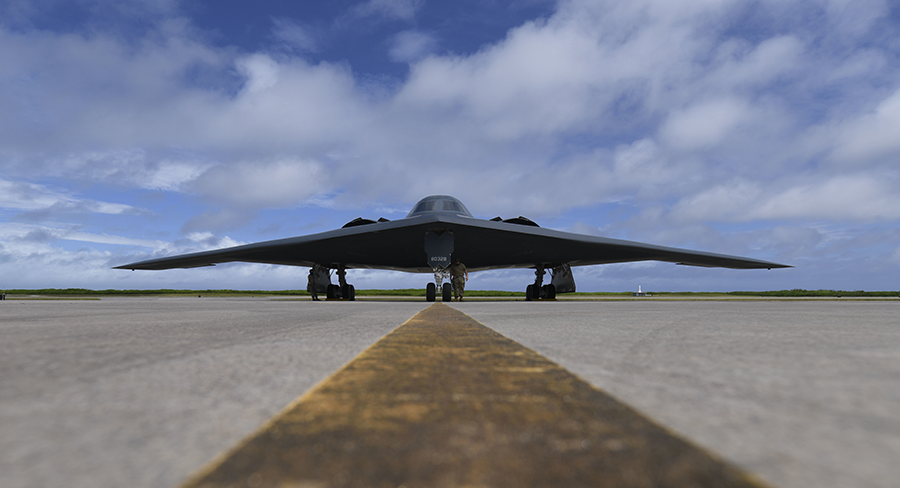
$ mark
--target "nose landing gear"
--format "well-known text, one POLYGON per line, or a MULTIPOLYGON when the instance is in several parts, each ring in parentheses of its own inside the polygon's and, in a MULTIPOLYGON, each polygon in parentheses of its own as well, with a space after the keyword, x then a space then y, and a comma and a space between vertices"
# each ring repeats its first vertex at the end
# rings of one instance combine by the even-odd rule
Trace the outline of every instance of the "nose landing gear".
POLYGON ((424 247, 427 261, 433 270, 434 274, 434 282, 427 285, 426 292, 426 301, 433 302, 436 300, 437 290, 440 289, 442 301, 447 302, 451 301, 452 288, 450 282, 444 283, 445 279, 449 279, 449 272, 448 268, 454 248, 454 236, 452 231, 428 231, 424 237, 424 247))
POLYGON ((452 285, 448 282, 444 282, 444 279, 449 276, 449 272, 442 268, 435 268, 434 274, 435 278, 435 282, 428 283, 426 287, 426 301, 431 302, 436 301, 437 289, 440 288, 441 292, 441 298, 443 302, 448 302, 452 300, 452 285))
POLYGON ((451 283, 444 283, 442 286, 442 301, 447 302, 451 301, 452 297, 452 290, 451 283))

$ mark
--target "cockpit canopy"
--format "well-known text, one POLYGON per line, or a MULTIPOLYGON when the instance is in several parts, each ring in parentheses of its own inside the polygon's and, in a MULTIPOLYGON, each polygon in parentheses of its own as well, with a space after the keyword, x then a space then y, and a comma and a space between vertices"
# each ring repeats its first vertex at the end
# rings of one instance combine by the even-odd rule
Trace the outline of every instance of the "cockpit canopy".
POLYGON ((433 213, 437 212, 448 213, 466 217, 473 218, 473 216, 463 204, 457 199, 451 196, 443 195, 432 195, 424 198, 418 202, 407 216, 407 218, 413 217, 427 213, 433 213))

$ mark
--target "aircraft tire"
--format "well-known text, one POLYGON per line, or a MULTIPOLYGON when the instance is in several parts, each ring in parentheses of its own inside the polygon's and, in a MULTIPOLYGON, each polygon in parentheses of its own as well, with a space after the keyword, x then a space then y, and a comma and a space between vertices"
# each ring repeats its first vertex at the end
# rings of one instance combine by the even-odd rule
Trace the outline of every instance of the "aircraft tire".
POLYGON ((551 284, 546 284, 548 285, 543 285, 542 290, 542 298, 547 299, 556 299, 556 292, 555 285, 551 284))
POLYGON ((533 300, 534 292, 533 293, 534 286, 535 285, 531 284, 526 287, 526 293, 525 300, 527 301, 531 301, 533 300))
POLYGON ((426 289, 426 301, 429 302, 434 302, 436 299, 436 287, 435 283, 428 283, 426 289))
POLYGON ((442 301, 447 302, 451 301, 452 299, 452 287, 450 283, 444 283, 442 287, 442 301))
POLYGON ((350 284, 348 284, 346 288, 346 290, 344 294, 344 297, 350 301, 355 301, 355 289, 354 285, 350 284))
POLYGON ((326 298, 328 299, 332 299, 336 298, 336 285, 332 284, 328 284, 326 290, 326 298))

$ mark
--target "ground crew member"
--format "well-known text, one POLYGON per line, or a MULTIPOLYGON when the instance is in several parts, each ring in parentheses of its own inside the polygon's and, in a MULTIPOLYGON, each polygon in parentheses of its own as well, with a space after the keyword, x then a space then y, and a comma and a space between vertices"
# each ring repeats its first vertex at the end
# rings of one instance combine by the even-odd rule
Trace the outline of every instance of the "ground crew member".
POLYGON ((460 262, 458 258, 456 258, 449 268, 451 276, 451 282, 453 286, 454 295, 458 301, 463 301, 463 299, 465 284, 468 279, 468 274, 466 266, 460 262))
POLYGON ((307 290, 311 296, 313 301, 320 301, 317 295, 316 285, 314 272, 315 268, 309 270, 307 290))

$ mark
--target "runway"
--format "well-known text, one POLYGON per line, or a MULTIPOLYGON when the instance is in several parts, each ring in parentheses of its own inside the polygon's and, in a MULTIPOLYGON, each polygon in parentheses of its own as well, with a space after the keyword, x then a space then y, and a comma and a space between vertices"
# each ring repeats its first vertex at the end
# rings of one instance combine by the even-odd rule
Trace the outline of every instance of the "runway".
MULTIPOLYGON (((225 298, 141 298, 83 302, 5 301, 0 308, 0 422, 0 486, 175 486, 220 454, 230 449, 292 401, 427 306, 418 302, 318 303, 225 298)), ((896 322, 896 303, 886 302, 634 302, 540 303, 510 302, 452 303, 452 307, 554 361, 684 437, 775 486, 891 486, 900 476, 900 360, 900 336, 896 322)))

